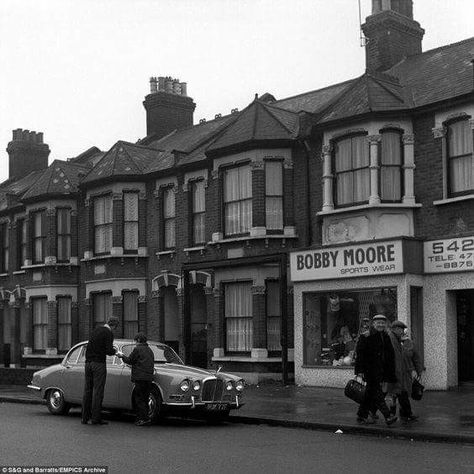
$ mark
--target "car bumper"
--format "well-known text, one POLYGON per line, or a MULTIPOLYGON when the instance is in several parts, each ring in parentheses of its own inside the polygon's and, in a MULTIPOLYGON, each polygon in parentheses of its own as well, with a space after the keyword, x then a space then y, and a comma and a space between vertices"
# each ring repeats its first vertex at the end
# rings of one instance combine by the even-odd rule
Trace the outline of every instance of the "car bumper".
POLYGON ((38 386, 33 384, 29 384, 28 386, 27 384, 27 388, 33 391, 34 393, 41 394, 41 387, 38 386))
POLYGON ((206 402, 198 400, 192 396, 190 401, 163 402, 163 405, 171 407, 180 407, 193 409, 196 408, 210 408, 216 405, 226 405, 230 409, 236 409, 240 408, 243 404, 237 396, 233 401, 214 401, 206 402))

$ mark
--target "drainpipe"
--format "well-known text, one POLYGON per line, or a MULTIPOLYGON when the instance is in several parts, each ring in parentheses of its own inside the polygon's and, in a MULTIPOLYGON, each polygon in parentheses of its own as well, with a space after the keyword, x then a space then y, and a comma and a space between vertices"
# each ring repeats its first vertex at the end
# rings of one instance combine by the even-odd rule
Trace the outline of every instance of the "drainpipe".
POLYGON ((285 253, 280 256, 280 267, 279 271, 280 275, 280 297, 281 319, 280 341, 282 353, 282 382, 284 386, 288 385, 288 334, 287 299, 287 254, 285 253))
POLYGON ((306 155, 306 174, 307 196, 306 194, 307 207, 306 211, 308 224, 307 229, 307 234, 306 238, 307 240, 306 245, 311 245, 312 241, 312 231, 311 208, 310 185, 310 161, 311 149, 307 140, 303 138, 302 142, 304 146, 306 155))

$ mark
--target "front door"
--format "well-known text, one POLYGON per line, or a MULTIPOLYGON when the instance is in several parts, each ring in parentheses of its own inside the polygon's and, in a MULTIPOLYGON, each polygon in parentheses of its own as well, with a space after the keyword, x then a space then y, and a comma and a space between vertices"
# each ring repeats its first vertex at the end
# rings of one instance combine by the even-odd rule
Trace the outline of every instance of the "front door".
POLYGON ((198 367, 207 368, 207 312, 206 299, 203 287, 201 286, 195 285, 190 289, 191 311, 191 318, 190 322, 191 328, 191 364, 198 367))
POLYGON ((465 382, 469 381, 474 382, 474 290, 463 290, 456 292, 457 325, 458 333, 458 360, 459 382, 465 382))

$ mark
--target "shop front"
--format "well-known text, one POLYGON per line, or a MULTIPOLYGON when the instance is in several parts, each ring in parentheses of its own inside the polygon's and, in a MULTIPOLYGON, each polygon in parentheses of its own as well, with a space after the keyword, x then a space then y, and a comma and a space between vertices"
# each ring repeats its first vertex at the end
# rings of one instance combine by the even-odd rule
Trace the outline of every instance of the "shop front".
POLYGON ((423 282, 422 271, 422 243, 413 239, 373 241, 354 245, 335 246, 312 249, 292 253, 290 258, 291 278, 294 288, 295 346, 295 380, 297 384, 316 386, 343 387, 353 374, 355 359, 355 349, 359 335, 365 330, 374 314, 383 314, 391 321, 398 319, 404 321, 411 329, 421 353, 424 345, 423 328, 422 293, 423 282))

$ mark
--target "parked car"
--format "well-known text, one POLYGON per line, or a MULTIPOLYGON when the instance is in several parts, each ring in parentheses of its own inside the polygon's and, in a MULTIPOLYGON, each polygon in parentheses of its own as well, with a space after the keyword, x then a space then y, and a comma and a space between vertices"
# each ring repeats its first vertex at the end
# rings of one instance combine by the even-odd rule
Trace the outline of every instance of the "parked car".
MULTIPOLYGON (((167 345, 155 342, 147 342, 154 353, 155 364, 154 387, 149 400, 150 418, 154 421, 167 414, 202 414, 211 419, 226 419, 231 409, 239 409, 242 405, 242 395, 244 388, 244 380, 234 375, 185 365, 178 355, 167 345)), ((55 415, 66 415, 72 406, 81 406, 84 384, 85 356, 87 340, 72 347, 61 363, 45 368, 34 373, 29 388, 46 400, 49 411, 55 415)), ((135 406, 134 386, 130 379, 131 368, 116 356, 107 356, 107 377, 102 408, 117 411, 133 411, 135 406)), ((122 339, 114 341, 114 346, 128 357, 135 346, 135 341, 122 339)))

